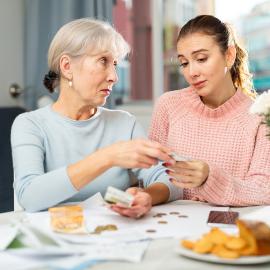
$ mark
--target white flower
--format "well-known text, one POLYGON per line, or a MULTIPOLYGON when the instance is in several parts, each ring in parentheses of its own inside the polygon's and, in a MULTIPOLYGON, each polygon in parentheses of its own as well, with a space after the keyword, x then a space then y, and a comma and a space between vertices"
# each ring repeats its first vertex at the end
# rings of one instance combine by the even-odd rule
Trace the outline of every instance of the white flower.
POLYGON ((262 115, 266 115, 270 113, 270 90, 267 91, 257 97, 255 101, 250 108, 250 113, 255 114, 262 115))

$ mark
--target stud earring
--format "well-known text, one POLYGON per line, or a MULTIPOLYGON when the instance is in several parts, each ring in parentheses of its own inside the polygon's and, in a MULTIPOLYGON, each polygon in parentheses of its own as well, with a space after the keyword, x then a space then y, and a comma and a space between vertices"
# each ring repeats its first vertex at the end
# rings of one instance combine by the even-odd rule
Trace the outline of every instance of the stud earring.
POLYGON ((72 88, 73 84, 71 80, 69 80, 68 83, 70 88, 72 88))

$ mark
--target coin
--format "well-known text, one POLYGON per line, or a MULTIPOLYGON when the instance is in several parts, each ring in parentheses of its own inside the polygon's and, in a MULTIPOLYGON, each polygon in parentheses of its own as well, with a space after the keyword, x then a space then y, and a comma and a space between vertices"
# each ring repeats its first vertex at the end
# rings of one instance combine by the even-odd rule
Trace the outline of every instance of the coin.
POLYGON ((180 215, 177 217, 182 218, 188 218, 188 216, 186 215, 180 215))
POLYGON ((94 232, 95 234, 99 234, 104 231, 114 231, 118 230, 117 226, 113 224, 109 224, 107 225, 100 225, 95 228, 94 232))
POLYGON ((157 231, 153 229, 149 229, 145 231, 148 233, 155 233, 157 231))
POLYGON ((177 212, 171 212, 168 214, 173 215, 179 215, 181 213, 177 212))
POLYGON ((162 220, 158 221, 159 224, 167 224, 169 222, 162 220))
POLYGON ((168 214, 165 213, 158 213, 153 216, 154 217, 162 217, 168 214))

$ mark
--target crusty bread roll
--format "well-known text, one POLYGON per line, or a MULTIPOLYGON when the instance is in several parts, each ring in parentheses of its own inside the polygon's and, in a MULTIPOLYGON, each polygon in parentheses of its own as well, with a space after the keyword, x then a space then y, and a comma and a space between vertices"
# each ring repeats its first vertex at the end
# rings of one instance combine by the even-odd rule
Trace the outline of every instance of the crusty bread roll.
POLYGON ((249 255, 266 255, 270 254, 270 227, 266 224, 263 222, 258 221, 238 220, 237 223, 239 230, 240 237, 246 241, 248 245, 247 249, 247 253, 249 253, 249 255))

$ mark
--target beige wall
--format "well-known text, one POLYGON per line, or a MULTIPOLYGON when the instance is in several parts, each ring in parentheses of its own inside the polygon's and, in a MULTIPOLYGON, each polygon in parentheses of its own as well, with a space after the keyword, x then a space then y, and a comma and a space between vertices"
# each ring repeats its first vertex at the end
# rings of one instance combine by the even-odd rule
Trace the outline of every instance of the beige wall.
POLYGON ((9 106, 14 106, 18 105, 19 101, 11 98, 8 91, 10 84, 15 82, 23 86, 23 1, 19 0, 1 0, 0 3, 0 71, 0 107, 9 106))

